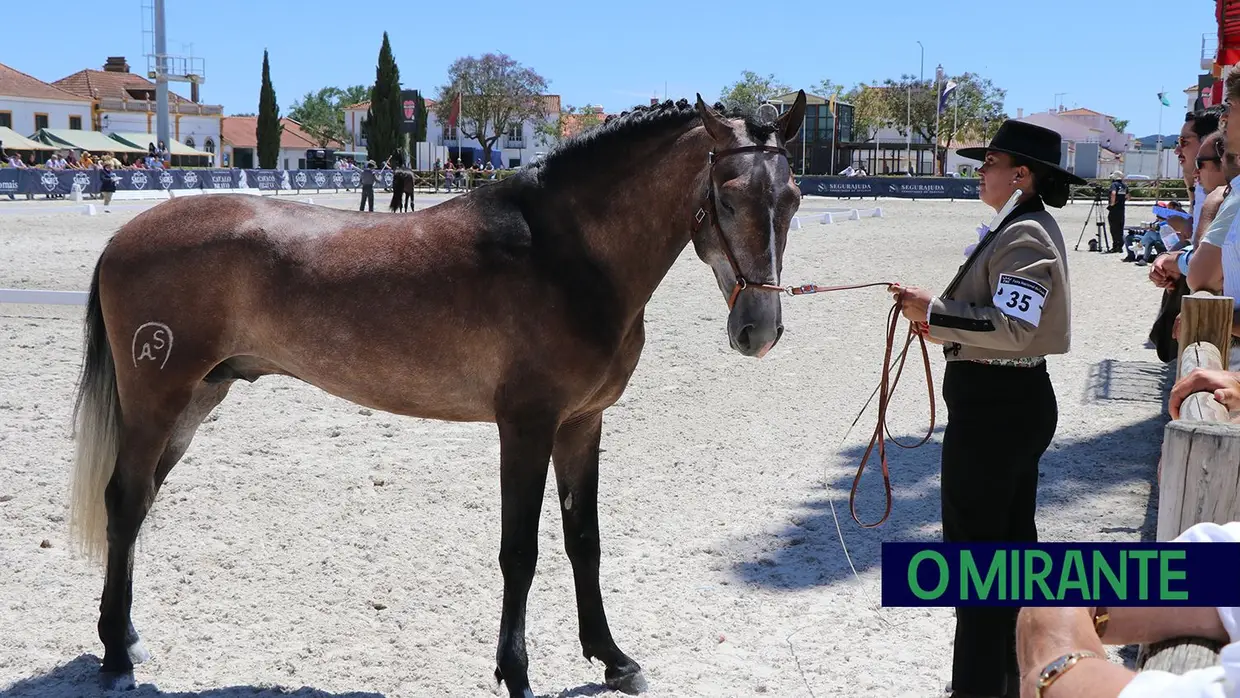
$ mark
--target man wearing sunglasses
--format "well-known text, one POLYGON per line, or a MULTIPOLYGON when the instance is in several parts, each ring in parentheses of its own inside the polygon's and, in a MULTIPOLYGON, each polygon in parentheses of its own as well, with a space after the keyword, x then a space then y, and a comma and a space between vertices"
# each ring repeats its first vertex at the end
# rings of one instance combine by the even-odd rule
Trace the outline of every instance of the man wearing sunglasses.
MULTIPOLYGON (((1165 289, 1174 289, 1179 278, 1188 274, 1192 248, 1199 241, 1219 211, 1224 199, 1224 188, 1231 176, 1226 174, 1221 153, 1224 147, 1223 133, 1218 129, 1220 122, 1220 109, 1212 108, 1206 111, 1189 113, 1175 149, 1183 169, 1185 182, 1194 193, 1191 243, 1185 243, 1180 250, 1169 250, 1169 254, 1160 254, 1151 267, 1149 278, 1155 285, 1165 289), (1207 138, 1216 133, 1210 146, 1203 150, 1207 138), (1205 165, 1208 172, 1198 173, 1201 165, 1205 165), (1202 156, 1199 165, 1198 155, 1202 156)), ((1184 232, 1178 222, 1174 226, 1183 237, 1184 232)))

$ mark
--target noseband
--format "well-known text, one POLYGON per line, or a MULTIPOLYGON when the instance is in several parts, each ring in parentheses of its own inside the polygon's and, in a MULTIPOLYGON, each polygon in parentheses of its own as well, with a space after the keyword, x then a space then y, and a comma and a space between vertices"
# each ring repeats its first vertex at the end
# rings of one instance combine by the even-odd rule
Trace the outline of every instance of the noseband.
POLYGON ((782 155, 787 159, 788 153, 785 148, 762 145, 754 145, 734 148, 710 153, 710 168, 708 174, 708 185, 705 203, 698 209, 694 217, 693 233, 696 234, 700 229, 702 222, 709 216, 712 225, 721 243, 723 251, 734 273, 736 282, 728 300, 729 310, 733 307, 741 291, 750 288, 756 290, 783 293, 791 293, 791 289, 773 284, 750 282, 742 273, 725 235, 719 225, 715 197, 714 167, 721 159, 730 155, 749 152, 767 152, 782 155))

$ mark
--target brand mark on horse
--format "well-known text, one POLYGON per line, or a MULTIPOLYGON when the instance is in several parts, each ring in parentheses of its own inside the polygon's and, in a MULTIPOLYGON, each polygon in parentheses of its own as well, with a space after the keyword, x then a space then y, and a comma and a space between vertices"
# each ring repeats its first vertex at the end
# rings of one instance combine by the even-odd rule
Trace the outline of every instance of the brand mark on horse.
POLYGON ((173 333, 167 325, 157 322, 147 322, 140 326, 134 333, 132 344, 132 357, 136 369, 140 361, 159 362, 159 368, 162 369, 170 356, 173 340, 173 333))

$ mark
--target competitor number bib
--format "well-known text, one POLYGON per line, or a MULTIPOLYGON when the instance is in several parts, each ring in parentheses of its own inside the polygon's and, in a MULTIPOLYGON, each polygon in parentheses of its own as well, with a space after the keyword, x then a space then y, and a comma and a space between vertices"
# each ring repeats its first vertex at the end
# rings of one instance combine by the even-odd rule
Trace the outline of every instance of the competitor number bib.
POLYGON ((1027 322, 1035 327, 1039 325, 1044 303, 1049 291, 1040 284, 1018 276, 1007 274, 1000 274, 996 292, 994 298, 994 304, 1000 311, 1009 316, 1027 322))

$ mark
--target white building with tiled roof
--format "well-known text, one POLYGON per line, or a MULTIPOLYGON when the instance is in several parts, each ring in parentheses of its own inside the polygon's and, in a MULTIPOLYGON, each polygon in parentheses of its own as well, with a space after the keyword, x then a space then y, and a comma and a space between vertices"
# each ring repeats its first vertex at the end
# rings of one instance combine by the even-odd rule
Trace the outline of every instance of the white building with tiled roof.
POLYGON ((43 128, 70 129, 90 129, 92 101, 52 85, 6 65, 0 64, 0 127, 8 128, 20 135, 28 137, 43 128))
MULTIPOLYGON (((458 140, 458 131, 441 124, 434 110, 435 101, 427 99, 425 103, 428 113, 426 138, 430 148, 420 153, 418 169, 429 170, 436 157, 459 159, 468 166, 477 158, 482 158, 483 146, 474 138, 465 139, 463 143, 458 140)), ((492 146, 493 160, 498 152, 499 167, 504 168, 517 168, 533 161, 549 150, 550 146, 538 132, 539 122, 531 119, 503 134, 492 146)), ((364 151, 366 147, 366 140, 362 132, 362 125, 367 117, 371 102, 366 101, 345 108, 345 126, 350 136, 349 150, 364 151)), ((543 95, 549 121, 554 122, 558 120, 561 109, 561 99, 559 95, 543 95)))
MULTIPOLYGON (((51 83, 55 87, 91 101, 94 106, 93 121, 82 128, 106 133, 158 133, 156 84, 144 76, 130 72, 130 67, 124 57, 108 57, 102 70, 85 69, 51 83)), ((220 150, 223 110, 221 105, 202 104, 199 100, 197 83, 190 83, 191 95, 189 100, 169 89, 170 137, 189 147, 214 154, 220 150)))
MULTIPOLYGON (((257 152, 257 116, 230 116, 224 118, 222 136, 223 148, 222 152, 226 166, 247 169, 259 167, 257 152)), ((306 133, 298 122, 286 117, 281 117, 283 127, 277 159, 277 169, 306 169, 306 151, 320 147, 310 134, 306 133)), ((343 145, 332 140, 325 147, 337 150, 343 150, 343 145)))

